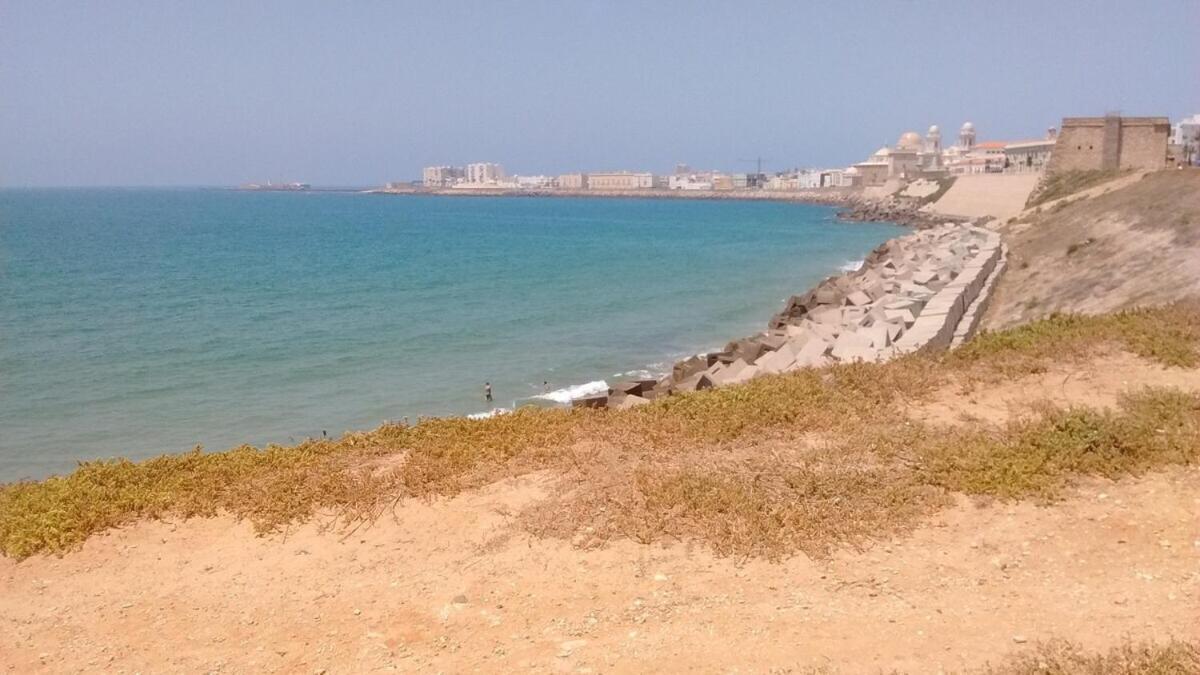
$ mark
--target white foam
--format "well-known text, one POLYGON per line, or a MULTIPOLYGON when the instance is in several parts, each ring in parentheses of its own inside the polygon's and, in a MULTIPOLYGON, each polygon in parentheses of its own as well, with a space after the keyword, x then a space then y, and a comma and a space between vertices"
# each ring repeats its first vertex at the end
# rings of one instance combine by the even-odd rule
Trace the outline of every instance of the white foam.
POLYGON ((574 400, 601 393, 606 393, 608 389, 607 381, 597 380, 587 383, 574 385, 531 397, 537 399, 552 401, 563 404, 569 404, 574 400))
POLYGON ((839 270, 846 272, 854 272, 859 270, 865 262, 865 260, 854 260, 852 261, 848 261, 839 266, 839 270))
POLYGON ((466 415, 468 419, 479 420, 486 419, 492 417, 509 413, 511 410, 503 408, 495 408, 489 411, 470 414, 466 415))

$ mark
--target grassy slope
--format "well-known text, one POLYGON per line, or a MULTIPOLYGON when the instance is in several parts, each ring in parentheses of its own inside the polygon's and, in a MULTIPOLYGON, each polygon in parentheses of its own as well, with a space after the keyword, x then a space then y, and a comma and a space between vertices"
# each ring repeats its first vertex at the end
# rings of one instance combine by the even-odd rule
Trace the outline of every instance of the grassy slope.
POLYGON ((1045 210, 1028 213, 1023 219, 1003 225, 1002 231, 1010 250, 1010 262, 984 323, 992 329, 1015 325, 1060 312, 1103 313, 1134 307, 1167 303, 1200 293, 1200 170, 1169 170, 1154 173, 1114 190, 1088 198, 1077 197, 1062 201, 1045 210))
POLYGON ((0 487, 0 552, 13 557, 69 550, 94 533, 141 518, 187 517, 226 513, 249 519, 264 533, 330 510, 349 523, 368 521, 401 498, 444 495, 537 469, 554 469, 562 478, 562 491, 523 516, 530 531, 596 545, 618 536, 647 541, 670 537, 703 541, 720 554, 777 557, 800 551, 820 556, 830 548, 909 529, 947 502, 951 490, 1007 498, 1055 498, 1078 474, 1125 475, 1172 463, 1192 463, 1200 456, 1200 398, 1174 390, 1154 389, 1131 393, 1116 410, 1050 409, 998 429, 980 423, 952 429, 916 424, 905 415, 904 403, 924 396, 951 379, 987 382, 1039 372, 1054 363, 1087 358, 1108 345, 1126 349, 1164 364, 1193 367, 1200 363, 1200 305, 1189 304, 1099 317, 1059 316, 1014 330, 982 336, 963 349, 940 356, 914 356, 883 364, 855 364, 760 378, 746 385, 673 397, 628 411, 530 410, 486 420, 434 419, 409 427, 395 425, 296 446, 165 456, 138 463, 118 461, 84 463, 70 475, 0 487))

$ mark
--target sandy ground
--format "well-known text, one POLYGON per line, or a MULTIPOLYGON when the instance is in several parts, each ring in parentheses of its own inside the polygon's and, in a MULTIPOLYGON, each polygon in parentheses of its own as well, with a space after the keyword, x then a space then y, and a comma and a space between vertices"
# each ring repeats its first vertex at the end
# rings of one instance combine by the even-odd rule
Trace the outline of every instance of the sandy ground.
POLYGON ((1192 392, 1200 392, 1200 370, 1163 367, 1128 353, 1118 352, 1099 357, 1085 364, 1060 365, 1038 374, 996 384, 970 386, 962 384, 944 389, 930 401, 914 408, 909 412, 916 420, 944 424, 953 424, 974 419, 999 424, 1015 417, 1028 414, 1034 406, 1046 402, 1062 407, 1085 405, 1092 407, 1115 407, 1123 393, 1147 387, 1170 387, 1192 392))
MULTIPOLYGON (((512 672, 779 672, 828 665, 842 672, 934 672, 978 667, 1047 638, 1065 638, 1099 651, 1125 640, 1200 639, 1200 469, 1179 468, 1121 482, 1088 480, 1061 503, 976 503, 962 497, 909 536, 817 561, 801 555, 780 563, 715 558, 699 545, 646 546, 624 541, 590 552, 560 541, 533 539, 515 525, 515 513, 544 496, 554 477, 538 473, 444 501, 403 503, 372 526, 352 533, 322 532, 318 523, 302 526, 284 536, 254 537, 248 525, 221 518, 172 523, 147 522, 95 537, 67 557, 0 561, 0 667, 6 672, 512 672)), ((1068 377, 1059 369, 994 389, 948 388, 923 411, 933 419, 951 422, 964 412, 1002 419, 1019 399, 1112 400, 1125 388, 1151 382, 1200 389, 1200 372, 1152 367, 1132 356, 1117 352, 1068 377)))
POLYGON ((973 218, 988 216, 995 218, 1002 222, 1021 213, 1028 196, 1040 178, 1040 174, 982 174, 959 176, 947 192, 935 204, 927 205, 925 209, 936 213, 973 218))

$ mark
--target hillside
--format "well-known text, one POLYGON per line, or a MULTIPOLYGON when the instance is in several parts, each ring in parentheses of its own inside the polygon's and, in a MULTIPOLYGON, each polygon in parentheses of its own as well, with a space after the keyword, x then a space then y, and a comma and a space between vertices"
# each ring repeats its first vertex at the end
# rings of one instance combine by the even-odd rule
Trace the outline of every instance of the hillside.
POLYGON ((927 211, 944 215, 972 218, 990 217, 1004 221, 1020 212, 1037 181, 1037 174, 976 174, 956 177, 949 190, 936 201, 923 209, 927 211))
POLYGON ((1015 325, 1058 312, 1103 313, 1136 306, 1159 304, 1200 295, 1200 169, 1162 171, 1145 175, 1129 175, 1029 209, 999 227, 1010 250, 1009 264, 983 325, 992 329, 1015 325))

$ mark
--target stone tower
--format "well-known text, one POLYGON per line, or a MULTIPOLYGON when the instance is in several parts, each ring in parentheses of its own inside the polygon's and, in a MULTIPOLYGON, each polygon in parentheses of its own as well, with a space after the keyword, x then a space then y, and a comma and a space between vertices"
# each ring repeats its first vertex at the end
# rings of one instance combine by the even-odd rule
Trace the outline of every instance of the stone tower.
POLYGON ((960 130, 959 137, 959 147, 965 150, 972 150, 976 141, 975 126, 969 121, 963 124, 960 130))
POLYGON ((930 126, 926 136, 926 152, 940 154, 941 150, 941 143, 940 130, 937 125, 930 126))

